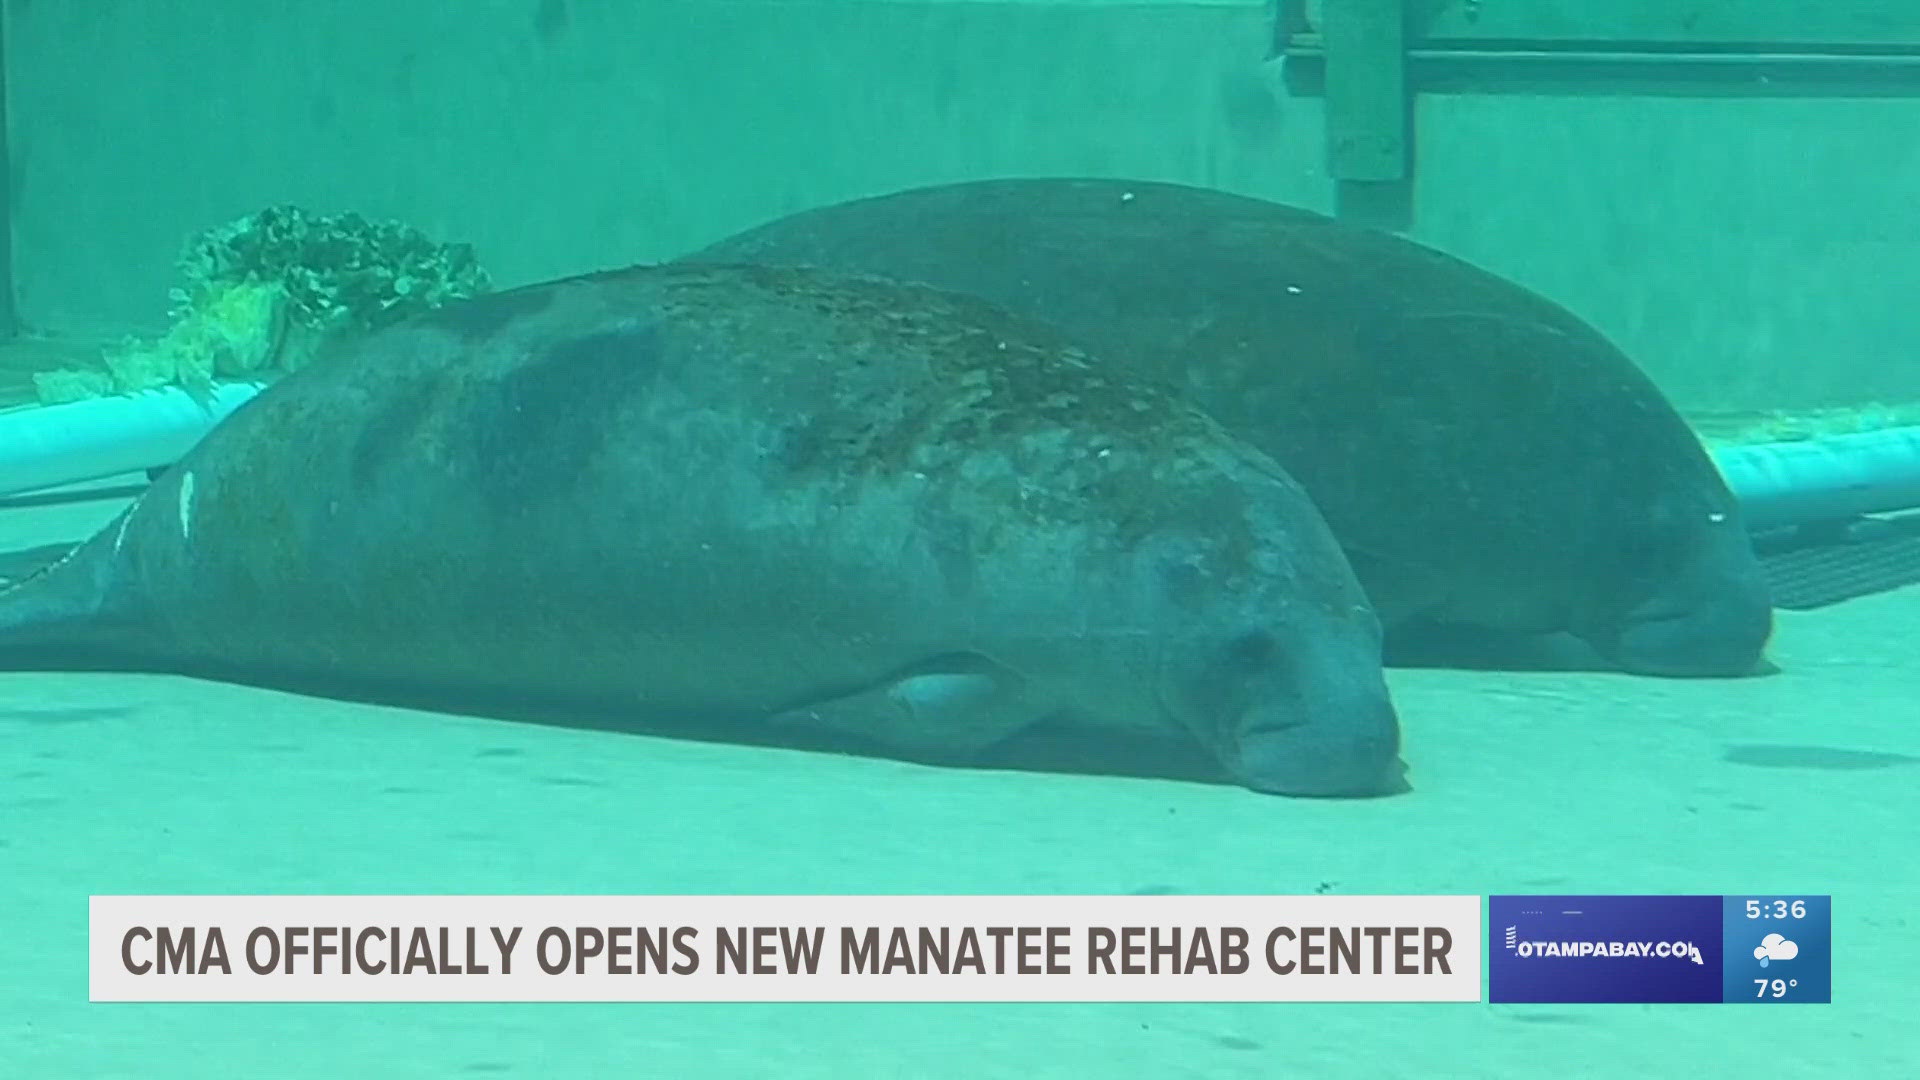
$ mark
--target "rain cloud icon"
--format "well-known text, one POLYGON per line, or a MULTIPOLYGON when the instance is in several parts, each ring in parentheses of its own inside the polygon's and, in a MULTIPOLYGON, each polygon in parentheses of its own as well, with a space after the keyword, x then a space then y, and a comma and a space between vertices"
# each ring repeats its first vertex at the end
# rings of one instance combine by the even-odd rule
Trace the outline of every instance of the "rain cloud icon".
POLYGON ((1798 955, 1798 944, 1777 933, 1768 933, 1752 953, 1764 969, 1773 960, 1791 960, 1798 955))

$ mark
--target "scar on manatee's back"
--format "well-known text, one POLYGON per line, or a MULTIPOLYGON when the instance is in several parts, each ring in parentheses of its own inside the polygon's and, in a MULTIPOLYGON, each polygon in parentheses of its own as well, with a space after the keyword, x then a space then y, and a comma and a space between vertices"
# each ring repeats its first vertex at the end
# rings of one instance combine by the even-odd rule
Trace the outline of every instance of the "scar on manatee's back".
POLYGON ((355 486, 364 488, 372 484, 382 465, 393 459, 402 447, 416 443, 425 422, 430 415, 438 380, 421 379, 390 395, 384 405, 365 419, 356 438, 348 461, 349 477, 355 486))
POLYGON ((488 498, 502 501, 531 499, 554 490, 556 478, 577 476, 591 465, 623 407, 652 384, 665 343, 658 324, 638 321, 559 341, 538 358, 531 358, 498 379, 474 386, 453 435, 468 466, 488 498))

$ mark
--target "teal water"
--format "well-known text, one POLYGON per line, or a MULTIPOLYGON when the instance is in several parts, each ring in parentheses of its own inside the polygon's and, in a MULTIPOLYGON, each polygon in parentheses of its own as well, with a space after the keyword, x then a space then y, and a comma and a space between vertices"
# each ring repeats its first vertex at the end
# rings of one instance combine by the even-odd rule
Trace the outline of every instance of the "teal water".
MULTIPOLYGON (((1906 967, 1916 863, 1920 590, 1910 586, 1780 618, 1767 679, 1672 681, 1587 672, 1390 671, 1415 790, 1380 801, 1299 801, 1175 781, 928 768, 871 759, 517 725, 159 676, 38 673, 0 675, 0 1077, 374 1077, 1507 1077, 1910 1076, 1920 1055, 1910 1020, 1920 996, 1906 967), (86 1001, 86 896, 105 893, 1831 893, 1835 902, 1832 1006, 1176 1005, 98 1005, 86 1001)), ((779 213, 915 184, 980 176, 1052 173, 1152 177, 1225 187, 1327 210, 1363 201, 1428 240, 1552 295, 1618 338, 1688 413, 1746 416, 1892 408, 1920 400, 1916 127, 1920 99, 1888 93, 1642 93, 1597 80, 1529 94, 1423 94, 1413 179, 1403 191, 1342 188, 1328 172, 1324 98, 1288 88, 1268 54, 1274 27, 1267 3, 726 2, 343 3, 283 13, 219 3, 56 5, 43 1, 6 9, 14 275, 20 319, 31 333, 91 340, 164 330, 175 254, 191 234, 280 201, 399 218, 474 246, 502 285, 674 255, 779 213)), ((0 507, 0 552, 86 535, 118 506, 0 507)), ((1898 35, 1897 6, 1860 4, 1869 24, 1898 35)))

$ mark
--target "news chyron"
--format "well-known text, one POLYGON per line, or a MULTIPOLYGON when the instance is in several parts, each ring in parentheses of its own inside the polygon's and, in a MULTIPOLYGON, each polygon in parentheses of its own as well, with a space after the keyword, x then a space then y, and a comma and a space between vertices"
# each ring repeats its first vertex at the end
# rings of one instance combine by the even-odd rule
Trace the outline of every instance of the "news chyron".
POLYGON ((828 896, 94 896, 90 904, 90 994, 93 1001, 1163 1002, 1830 1003, 1833 912, 1827 895, 1642 895, 1344 896, 1318 895, 828 896))

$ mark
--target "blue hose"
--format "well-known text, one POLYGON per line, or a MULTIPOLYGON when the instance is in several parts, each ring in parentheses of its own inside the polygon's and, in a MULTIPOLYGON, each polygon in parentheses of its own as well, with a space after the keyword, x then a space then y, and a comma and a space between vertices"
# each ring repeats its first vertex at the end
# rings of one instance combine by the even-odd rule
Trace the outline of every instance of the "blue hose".
MULTIPOLYGON (((257 392, 259 384, 224 384, 206 401, 174 389, 54 406, 0 411, 0 497, 169 465, 214 424, 257 392)), ((1920 508, 1920 425, 1794 441, 1722 447, 1712 454, 1729 485, 1740 500, 1748 528, 1757 532, 1920 508)))
POLYGON ((1796 441, 1722 447, 1713 456, 1740 502, 1747 526, 1754 531, 1849 519, 1857 516, 1920 508, 1920 426, 1907 426, 1860 433, 1835 435, 1796 441))

